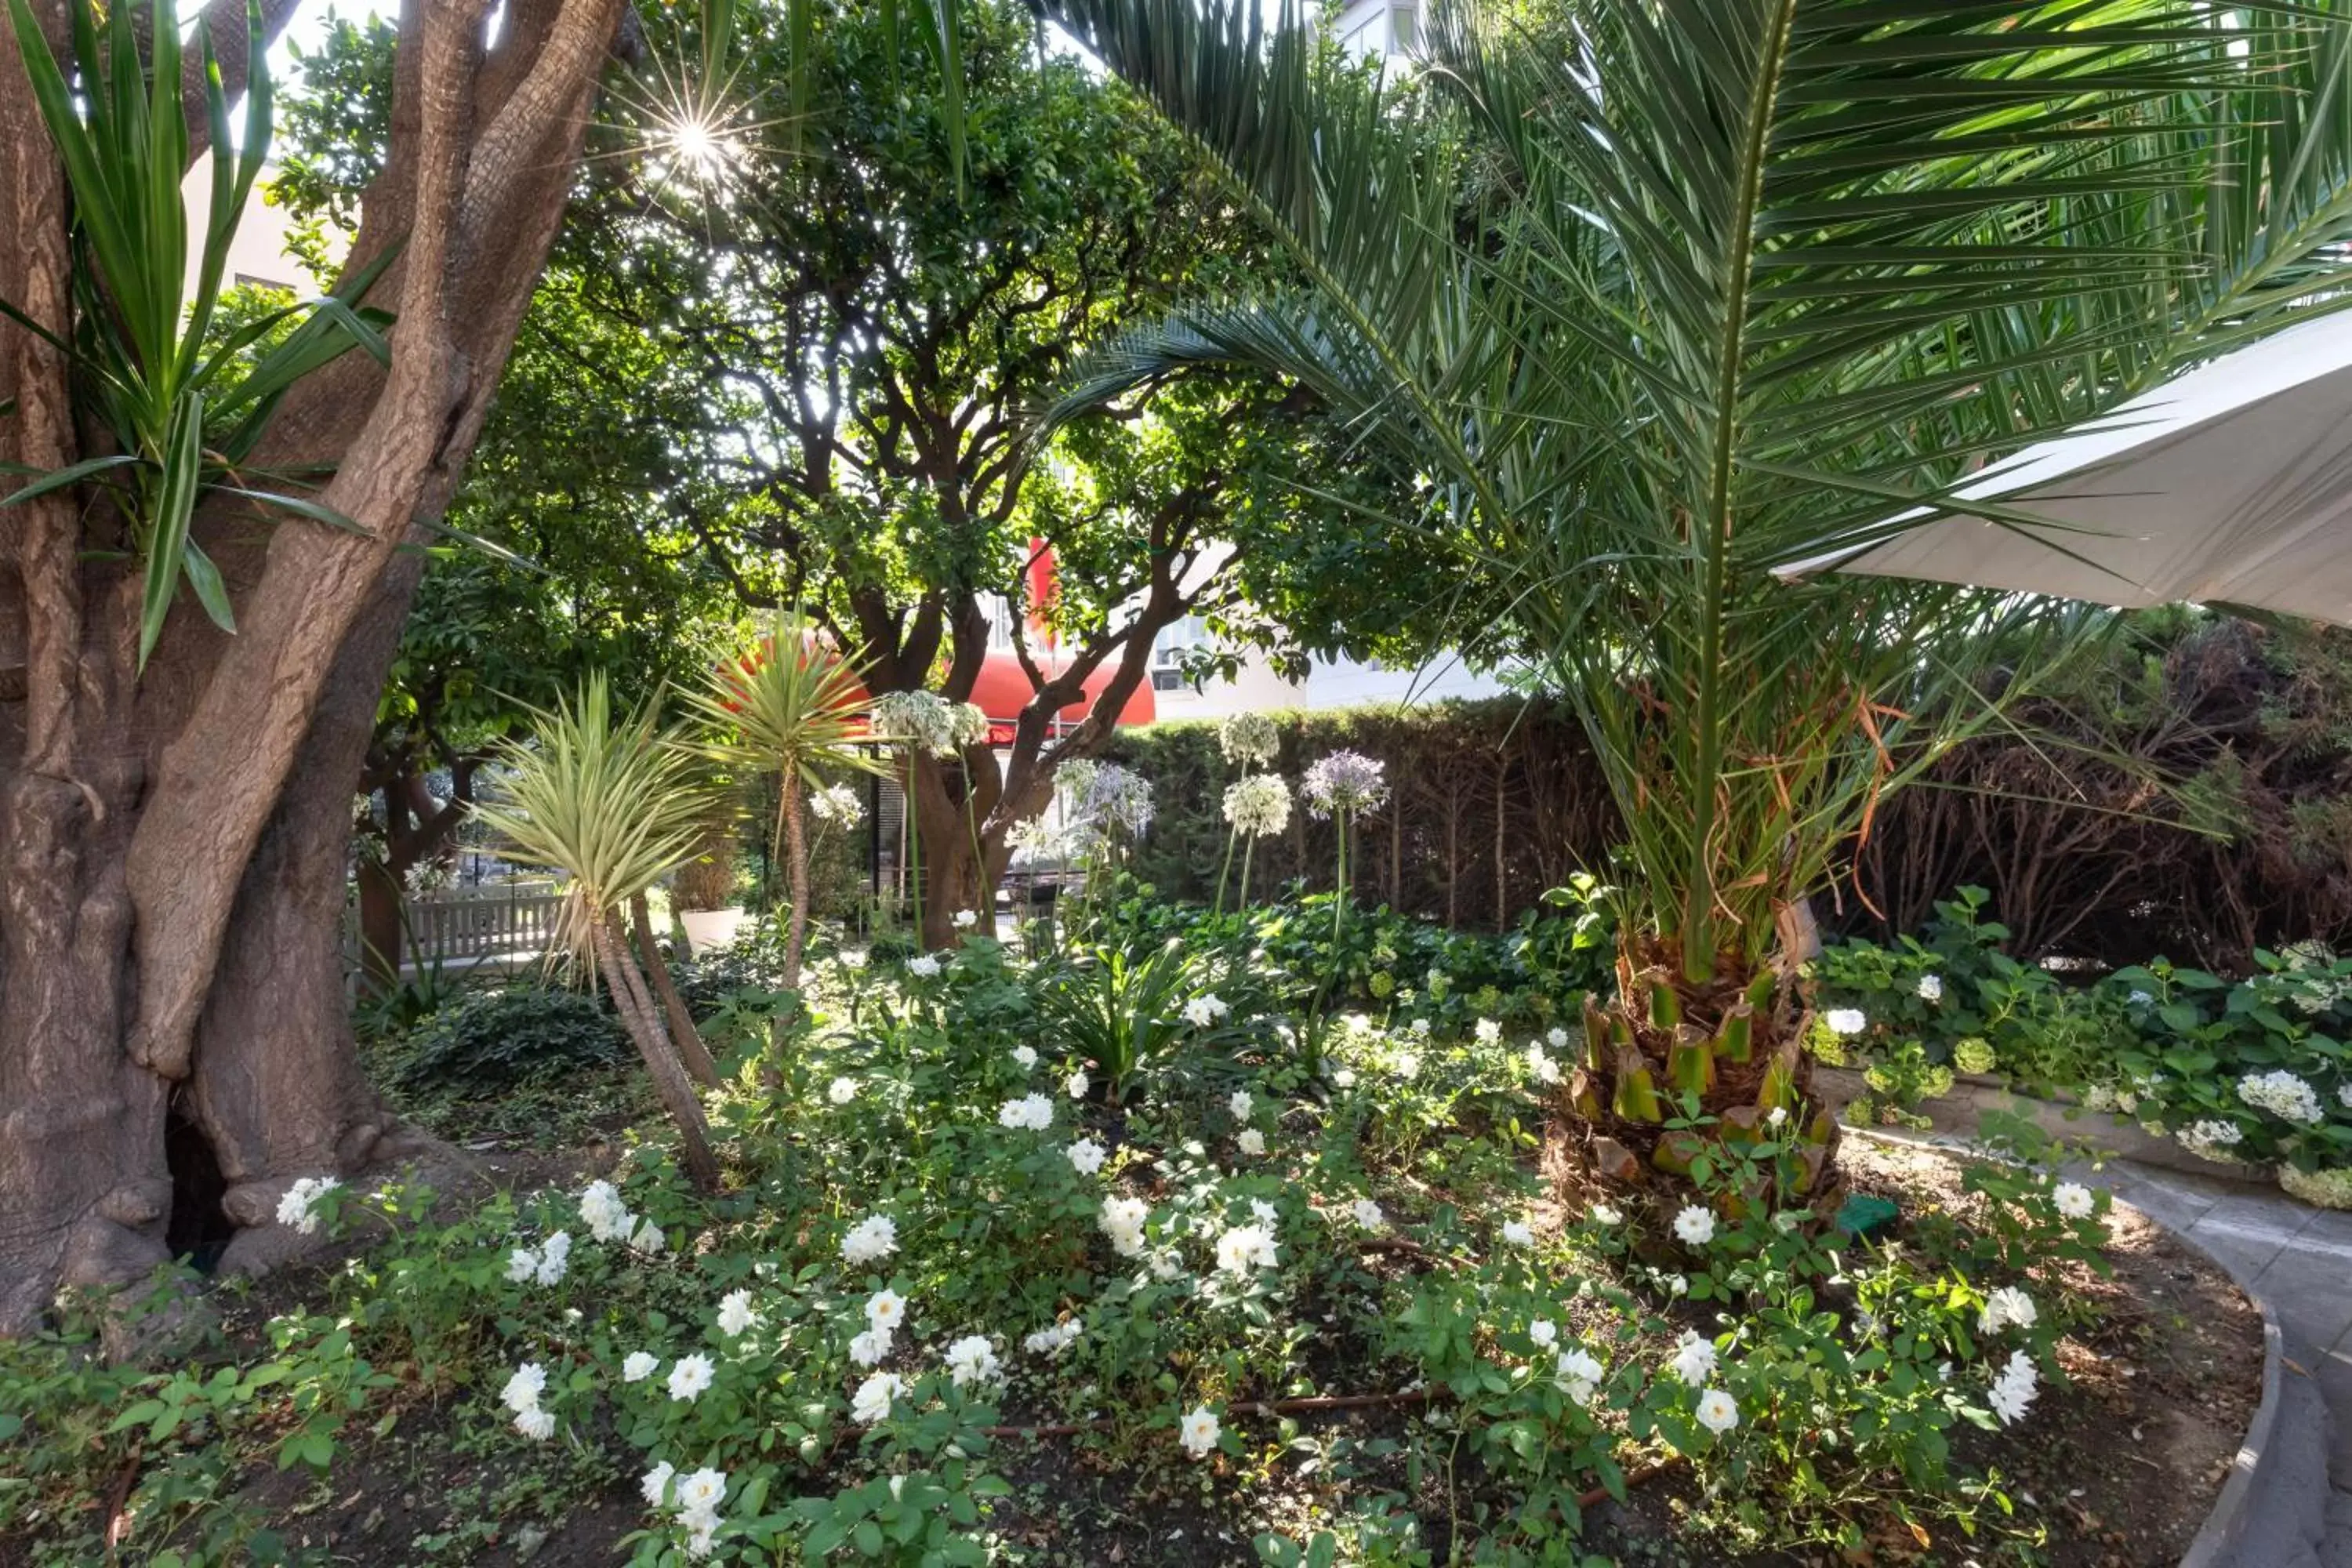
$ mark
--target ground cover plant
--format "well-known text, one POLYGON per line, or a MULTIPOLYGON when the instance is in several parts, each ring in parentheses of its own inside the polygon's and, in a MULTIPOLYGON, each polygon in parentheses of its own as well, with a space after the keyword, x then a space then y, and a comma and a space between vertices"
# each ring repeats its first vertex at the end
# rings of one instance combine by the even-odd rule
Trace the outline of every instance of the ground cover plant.
POLYGON ((280 1223, 344 1237, 346 1262, 226 1298, 235 1335, 166 1373, 84 1358, 89 1319, 0 1352, 17 1483, 0 1491, 0 1530, 44 1562, 83 1561, 110 1527, 158 1561, 324 1560, 310 1510, 341 1521, 338 1552, 386 1527, 380 1497, 374 1524, 333 1504, 394 1454, 429 1454, 466 1518, 415 1521, 388 1561, 473 1560, 581 1513, 633 1562, 1090 1563, 1069 1477, 1115 1478, 1139 1563, 1581 1563, 1615 1540, 1617 1498, 1647 1495, 1715 1559, 1807 1541, 1860 1549, 1891 1531, 2023 1563, 2052 1539, 2053 1521, 2008 1495, 2002 1443, 2029 1441, 2100 1333, 2105 1200, 2028 1164, 1982 1164, 1895 1205, 1769 1211, 1752 1195, 1791 1132, 1774 1120, 1693 1166, 1690 1201, 1658 1220, 1562 1189, 1543 1169, 1570 1039, 1566 1029, 1465 1013, 1428 992, 1316 1021, 1267 989, 1241 943, 1120 941, 1106 927, 1030 957, 977 935, 951 952, 815 958, 808 1008, 767 1008, 755 987, 710 1015, 727 1085, 703 1097, 723 1187, 698 1194, 649 1101, 626 1152, 604 1169, 539 1163, 516 1190, 487 1200, 306 1180, 286 1192, 280 1223), (1150 983, 1101 984, 1114 963, 1150 983))

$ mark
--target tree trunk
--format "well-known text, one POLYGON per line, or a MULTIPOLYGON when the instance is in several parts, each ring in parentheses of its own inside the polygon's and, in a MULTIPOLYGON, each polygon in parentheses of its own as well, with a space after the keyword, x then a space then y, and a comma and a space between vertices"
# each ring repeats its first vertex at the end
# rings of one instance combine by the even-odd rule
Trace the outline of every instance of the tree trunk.
MULTIPOLYGON (((134 672, 139 581, 104 504, 64 491, 15 507, 0 555, 0 1332, 36 1323, 61 1285, 128 1286, 167 1258, 172 1235, 216 1229, 225 1268, 261 1268, 304 1243, 271 1222, 278 1196, 297 1175, 356 1172, 418 1151, 380 1110, 352 1053, 341 951, 351 804, 384 672, 416 577, 417 524, 439 515, 460 476, 564 205, 596 74, 620 16, 620 0, 513 0, 486 47, 487 0, 408 5, 397 55, 392 157, 367 197, 354 265, 405 239, 373 299, 398 311, 388 372, 354 354, 299 384, 285 399, 260 465, 334 472, 319 500, 360 524, 358 535, 290 520, 262 528, 243 507, 208 501, 194 526, 234 595, 240 633, 226 639, 182 604, 143 675, 134 672), (186 1173, 186 1193, 217 1192, 217 1212, 177 1216, 164 1129, 174 1108, 209 1170, 186 1173)), ((17 63, 0 63, 0 295, 55 331, 70 333, 70 281, 64 183, 17 63)), ((45 471, 84 458, 64 365, 37 335, 0 324, 0 458, 45 471)), ((64 0, 36 0, 52 37, 63 34, 64 0)))
POLYGON ((721 1079, 656 942, 646 895, 640 893, 631 900, 631 914, 637 945, 643 955, 646 970, 661 1004, 678 1055, 692 1079, 707 1087, 718 1088, 721 1079))
POLYGON ((398 987, 401 966, 406 955, 404 890, 399 877, 380 856, 362 855, 354 875, 357 887, 362 987, 373 995, 387 995, 398 987))
POLYGON ((594 938, 599 964, 625 1028, 637 1047, 659 1095, 678 1130, 684 1161, 691 1179, 704 1193, 717 1192, 720 1173, 709 1143, 708 1128, 698 1098, 653 1005, 614 918, 609 914, 596 921, 594 938))
POLYGON ((800 987, 803 959, 809 919, 810 891, 808 851, 802 805, 802 782, 796 769, 788 765, 780 774, 779 816, 786 863, 789 904, 787 942, 782 982, 786 989, 796 990, 800 987))

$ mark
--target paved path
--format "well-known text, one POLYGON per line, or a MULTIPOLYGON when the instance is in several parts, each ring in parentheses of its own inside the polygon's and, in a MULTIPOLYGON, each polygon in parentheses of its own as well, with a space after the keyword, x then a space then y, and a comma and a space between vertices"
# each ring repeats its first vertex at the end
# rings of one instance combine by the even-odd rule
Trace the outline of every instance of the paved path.
POLYGON ((2199 1244, 2233 1271, 2248 1290, 2269 1303, 2282 1328, 2290 1378, 2300 1369, 2317 1382, 2333 1419, 2328 1537, 2318 1552, 2323 1568, 2352 1568, 2352 1212, 2331 1212, 2305 1205, 2274 1189, 2116 1161, 2083 1175, 2199 1244))

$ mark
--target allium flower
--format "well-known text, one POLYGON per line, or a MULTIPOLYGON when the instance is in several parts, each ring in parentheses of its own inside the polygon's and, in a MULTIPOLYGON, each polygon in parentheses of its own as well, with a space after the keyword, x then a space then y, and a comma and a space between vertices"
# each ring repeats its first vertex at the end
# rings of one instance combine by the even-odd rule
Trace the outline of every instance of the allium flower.
POLYGON ((872 1294, 865 1304, 865 1315, 870 1327, 892 1334, 903 1321, 907 1304, 906 1299, 896 1291, 886 1288, 872 1294))
POLYGON ((722 1332, 731 1337, 743 1333, 757 1319, 751 1306, 751 1296, 749 1289, 737 1289, 723 1297, 717 1316, 717 1325, 722 1332))
POLYGON ((1219 1238, 1216 1248, 1218 1268, 1225 1273, 1245 1278, 1252 1268, 1273 1268, 1278 1266, 1277 1246, 1272 1233, 1263 1225, 1252 1224, 1228 1228, 1219 1238))
POLYGON ((907 960, 906 970, 911 975, 919 979, 930 979, 938 976, 941 969, 940 960, 933 955, 926 953, 917 955, 907 960))
POLYGON ((1079 1100, 1085 1097, 1090 1086, 1088 1076, 1082 1068, 1069 1074, 1065 1083, 1066 1091, 1069 1099, 1079 1100))
POLYGON ((544 1367, 534 1362, 527 1362, 520 1365, 504 1386, 500 1394, 501 1401, 509 1410, 519 1413, 536 1408, 546 1385, 547 1376, 544 1367))
POLYGON ((865 813, 864 802, 856 789, 847 784, 838 784, 814 792, 808 797, 807 805, 812 816, 832 826, 846 828, 856 826, 864 820, 865 813))
POLYGON ((1824 1021, 1833 1034, 1843 1037, 1851 1037, 1862 1034, 1868 1026, 1867 1017, 1861 1010, 1853 1008, 1833 1008, 1826 1012, 1824 1021))
POLYGON ((1387 795, 1382 762, 1344 749, 1319 759, 1307 770, 1301 784, 1314 816, 1327 818, 1336 813, 1352 814, 1376 808, 1387 795))
POLYGON ((1703 1247, 1713 1239, 1716 1230, 1716 1217, 1710 1210, 1697 1205, 1689 1205, 1681 1209, 1673 1223, 1674 1231, 1684 1243, 1695 1247, 1703 1247))
POLYGON ((1011 1055, 1016 1065, 1024 1072, 1034 1069, 1038 1060, 1038 1054, 1033 1047, 1024 1045, 1013 1048, 1011 1055))
POLYGON ((1737 1427, 1740 1415, 1736 1402, 1728 1393, 1719 1389, 1709 1389, 1701 1395, 1695 1409, 1695 1415, 1699 1423, 1712 1432, 1719 1435, 1737 1427))
POLYGON ((1149 1205, 1140 1198, 1115 1196, 1105 1200, 1098 1220, 1099 1226, 1120 1256, 1131 1258, 1141 1257, 1145 1249, 1145 1226, 1149 1214, 1149 1205))
POLYGON ((555 1419, 552 1414, 540 1407, 534 1407, 516 1413, 513 1425, 520 1435, 535 1441, 544 1441, 552 1436, 555 1428, 555 1419))
POLYGON ((1243 766, 1271 763, 1279 752, 1279 731, 1274 721, 1261 713, 1245 711, 1228 715, 1220 724, 1218 733, 1219 751, 1226 762, 1243 766))
POLYGON ((1078 816, 1099 829, 1120 831, 1130 837, 1143 835, 1154 815, 1150 783, 1138 773, 1115 763, 1098 764, 1088 780, 1078 816))
POLYGON ((1537 1083, 1547 1086, 1558 1085, 1562 1079, 1561 1070, 1556 1060, 1538 1044, 1530 1043, 1527 1048, 1526 1058, 1530 1076, 1537 1083))
POLYGON ((1944 993, 1944 984, 1940 975, 1931 973, 1921 975, 1916 984, 1916 994, 1920 999, 1932 1003, 1941 1002, 1944 993))
POLYGON ((895 1401, 905 1393, 906 1385, 903 1380, 895 1374, 885 1372, 875 1372, 860 1384, 853 1395, 851 1410, 852 1418, 861 1425, 871 1426, 888 1417, 895 1401))
POLYGON ((1987 1402, 2004 1425, 2014 1425, 2024 1417, 2037 1393, 2038 1371, 2032 1360, 2022 1351, 2013 1352, 2003 1370, 1988 1390, 1987 1402))
POLYGON ((1559 1358, 1556 1381, 1562 1391, 1576 1404, 1586 1405, 1591 1403, 1604 1370, 1601 1363, 1582 1347, 1573 1347, 1562 1352, 1559 1358))
POLYGON ((1043 1095, 1034 1093, 1024 1097, 1005 1101, 1000 1109, 998 1121, 1003 1128, 1044 1131, 1051 1127, 1053 1117, 1053 1103, 1043 1095))
POLYGON ((1356 1224, 1365 1230, 1378 1231, 1385 1227, 1386 1218, 1381 1205, 1370 1197, 1360 1197, 1350 1205, 1350 1215, 1356 1224))
POLYGON ((1588 1217, 1595 1223, 1604 1226, 1615 1226, 1622 1221, 1622 1213, 1611 1205, 1595 1204, 1588 1210, 1588 1217))
POLYGON ((1499 1043, 1502 1030, 1499 1022, 1491 1018, 1481 1018, 1475 1024, 1474 1034, 1478 1043, 1490 1046, 1499 1043))
POLYGON ((1689 1387, 1701 1387, 1712 1375, 1717 1364, 1717 1352, 1714 1342, 1694 1331, 1685 1331, 1679 1342, 1670 1367, 1674 1374, 1689 1387))
POLYGON ((1105 1163, 1107 1152, 1102 1144, 1089 1137, 1074 1142, 1066 1151, 1066 1154, 1074 1169, 1081 1174, 1092 1175, 1097 1173, 1105 1163))
POLYGON ((965 746, 976 744, 987 738, 986 714, 974 704, 950 700, 929 690, 886 693, 875 701, 871 713, 871 729, 877 738, 908 743, 938 756, 950 756, 965 746))
POLYGON ((580 1194, 578 1205, 583 1221, 593 1239, 604 1243, 626 1242, 634 1229, 635 1218, 620 1198, 612 1182, 600 1179, 590 1183, 580 1194))
POLYGON ((887 1330, 870 1328, 853 1336, 848 1346, 848 1354, 855 1364, 869 1367, 877 1366, 891 1353, 894 1335, 887 1330))
POLYGON ((669 1484, 676 1472, 673 1465, 667 1461, 662 1461, 646 1472, 641 1480, 641 1493, 648 1506, 658 1507, 664 1503, 669 1484))
POLYGON ((961 910, 956 911, 952 917, 951 922, 958 931, 969 931, 977 925, 979 917, 977 911, 970 910, 961 910))
POLYGON ((1236 1134, 1236 1145, 1243 1153, 1251 1157, 1261 1157, 1265 1153, 1266 1144, 1263 1131, 1254 1127, 1245 1127, 1236 1134))
POLYGON ((838 1076, 831 1080, 827 1091, 827 1099, 835 1106, 847 1105, 856 1099, 858 1089, 856 1079, 845 1076, 838 1076))
POLYGON ((1281 778, 1267 773, 1246 777, 1228 786, 1223 794, 1223 812, 1234 833, 1251 838, 1269 837, 1282 831, 1288 824, 1293 807, 1290 790, 1281 778))
POLYGON ((651 1375, 658 1367, 657 1358, 644 1351, 629 1352, 623 1364, 622 1374, 624 1382, 631 1384, 641 1382, 651 1375))
POLYGON ((1247 1090, 1236 1089, 1228 1098, 1227 1108, 1230 1113, 1236 1121, 1244 1121, 1250 1120, 1254 1108, 1254 1099, 1247 1090))
POLYGON ((2091 1191, 2084 1185, 2071 1181, 2056 1184, 2052 1194, 2053 1205, 2063 1216, 2072 1219, 2089 1218, 2095 1212, 2095 1200, 2091 1191))
POLYGON ((318 1200, 342 1184, 335 1176, 299 1177, 281 1198, 276 1215, 278 1222, 291 1226, 303 1235, 315 1234, 320 1222, 315 1207, 318 1200))
POLYGON ((1510 1246, 1523 1247, 1534 1247, 1535 1239, 1531 1225, 1522 1218, 1505 1222, 1501 1228, 1501 1239, 1510 1246))
POLYGON ((1081 1325, 1075 1320, 1057 1323, 1032 1333, 1024 1341, 1024 1349, 1031 1353, 1054 1359, 1082 1335, 1081 1325))
POLYGON ((1536 1320, 1529 1324, 1528 1331, 1531 1342, 1539 1348, 1549 1348, 1556 1343, 1558 1336, 1557 1325, 1547 1320, 1536 1320))
POLYGON ((960 1388, 997 1381, 1001 1374, 999 1360, 990 1341, 984 1336, 971 1335, 959 1339, 949 1346, 945 1357, 945 1364, 954 1384, 960 1388))
POLYGON ((1980 1311, 1979 1331, 1989 1334, 1994 1333, 2008 1326, 2029 1329, 2037 1321, 2038 1311, 2030 1296, 2023 1289, 2011 1286, 1991 1291, 1980 1311))
POLYGON ((630 1248, 643 1257, 655 1257, 662 1253, 667 1246, 666 1235, 651 1218, 642 1220, 629 1240, 630 1248))
POLYGON ((698 1353, 683 1356, 672 1369, 667 1381, 667 1392, 672 1399, 690 1403, 711 1385, 713 1379, 713 1365, 709 1357, 698 1353))
POLYGON ((558 1231, 547 1237, 541 1247, 535 1276, 536 1282, 542 1286, 551 1286, 562 1280, 567 1269, 571 1239, 567 1232, 558 1231))
POLYGON ((1217 1447, 1221 1435, 1221 1428, 1217 1416, 1205 1406, 1200 1406, 1182 1417, 1179 1428, 1180 1443, 1187 1456, 1196 1460, 1204 1458, 1217 1447))
POLYGON ((1229 1005, 1213 994, 1204 994, 1189 1001, 1181 1012, 1187 1023, 1197 1028, 1206 1028, 1212 1026, 1230 1014, 1229 1005))
POLYGON ((877 1261, 895 1252, 898 1247, 895 1223, 886 1215, 872 1215, 862 1221, 844 1237, 840 1253, 845 1261, 854 1267, 877 1261))
POLYGON ((2312 1086, 2295 1074, 2281 1069, 2261 1074, 2248 1074, 2241 1078, 2237 1087, 2240 1098, 2246 1102, 2297 1124, 2313 1124, 2324 1120, 2325 1112, 2312 1086))

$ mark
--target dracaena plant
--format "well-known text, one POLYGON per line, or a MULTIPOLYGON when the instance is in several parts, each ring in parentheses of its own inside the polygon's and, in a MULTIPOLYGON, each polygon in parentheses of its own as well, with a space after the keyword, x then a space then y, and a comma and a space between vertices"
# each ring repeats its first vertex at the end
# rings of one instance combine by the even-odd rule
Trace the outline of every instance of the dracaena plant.
POLYGON ((591 672, 572 697, 537 715, 530 735, 504 745, 496 756, 499 784, 495 797, 475 806, 474 816, 506 841, 506 852, 519 861, 557 868, 569 882, 557 931, 558 946, 602 976, 666 1106, 679 1127, 688 1168, 705 1190, 714 1189, 719 1177, 699 1102, 623 930, 622 910, 696 852, 710 812, 698 762, 678 731, 659 729, 652 703, 618 712, 603 672, 591 672))
POLYGON ((1296 13, 1270 25, 1255 0, 1055 0, 1045 7, 1195 137, 1212 168, 1286 251, 1290 281, 1193 307, 1107 346, 1076 379, 1058 417, 1194 364, 1252 365, 1288 377, 1430 479, 1424 529, 1483 588, 1482 637, 1529 656, 1577 708, 1624 820, 1618 999, 1596 1007, 1562 1109, 1589 1175, 1669 1190, 1718 1137, 1750 1140, 1795 1120, 1773 1198, 1828 1196, 1835 1130, 1810 1093, 1803 1001, 1788 958, 1802 909, 1888 795, 2000 710, 2101 618, 2051 602, 1937 584, 1775 575, 1832 542, 1887 537, 1923 502, 2017 528, 2040 519, 1949 491, 1983 462, 2100 415, 2188 366, 2340 303, 2352 200, 2352 5, 2112 0, 1925 6, 1885 0, 1563 0, 1508 23, 1440 5, 1412 68, 1380 84, 1333 63, 1296 13))
POLYGON ((702 689, 686 692, 685 702, 713 731, 710 754, 725 764, 749 772, 776 772, 779 776, 778 814, 771 849, 781 845, 787 869, 790 908, 782 980, 787 989, 799 986, 810 906, 805 805, 812 793, 823 789, 827 773, 880 773, 885 766, 871 746, 866 710, 871 702, 852 665, 824 645, 805 613, 796 607, 776 614, 768 634, 751 654, 714 667, 702 689))
POLYGON ((73 0, 72 74, 52 53, 26 0, 8 0, 15 47, 65 171, 72 199, 70 320, 62 334, 2 300, 0 312, 53 344, 72 364, 79 409, 111 450, 55 470, 35 474, 6 499, 13 502, 84 483, 103 493, 144 577, 138 658, 143 669, 183 581, 215 626, 234 632, 235 617, 223 576, 190 531, 197 506, 212 494, 349 529, 352 524, 313 500, 276 488, 290 479, 251 465, 279 402, 293 384, 356 346, 388 363, 383 312, 355 308, 390 256, 353 274, 335 295, 261 314, 215 339, 214 326, 228 251, 269 148, 273 102, 258 0, 248 2, 247 89, 242 138, 232 137, 230 106, 208 34, 198 40, 211 150, 210 210, 200 231, 193 229, 182 194, 191 143, 181 100, 184 39, 173 0, 152 0, 142 27, 131 3, 100 8, 73 0))

